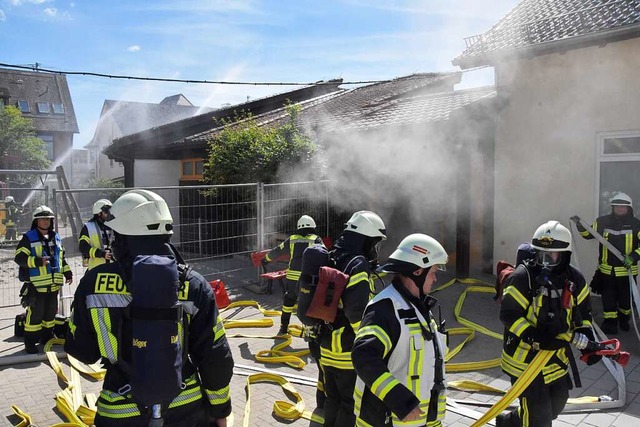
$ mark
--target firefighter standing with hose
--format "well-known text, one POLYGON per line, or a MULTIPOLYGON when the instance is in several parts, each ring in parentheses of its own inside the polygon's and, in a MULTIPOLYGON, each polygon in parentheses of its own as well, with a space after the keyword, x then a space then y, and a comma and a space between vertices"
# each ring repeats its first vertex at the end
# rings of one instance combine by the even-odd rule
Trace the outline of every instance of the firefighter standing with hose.
MULTIPOLYGON (((548 221, 535 231, 531 243, 535 251, 534 260, 521 265, 509 276, 500 308, 500 318, 505 326, 502 359, 502 369, 511 379, 512 385, 522 375, 539 350, 550 350, 556 352, 520 396, 520 407, 514 411, 498 415, 495 422, 497 427, 530 425, 538 427, 551 426, 551 422, 559 415, 567 402, 571 381, 568 375, 568 365, 576 366, 569 344, 584 349, 589 341, 593 341, 591 306, 589 289, 582 274, 570 264, 571 252, 571 232, 557 221, 548 221)), ((592 354, 585 359, 589 366, 601 360, 601 355, 592 354)))
MULTIPOLYGON (((624 260, 620 260, 603 245, 599 244, 599 264, 592 283, 595 292, 601 293, 604 319, 600 329, 606 334, 616 334, 619 326, 622 331, 630 331, 631 298, 628 273, 629 268, 635 280, 638 273, 637 263, 640 258, 640 220, 634 217, 631 197, 624 193, 620 192, 614 194, 610 200, 611 214, 598 217, 591 227, 624 255, 624 260)), ((572 217, 581 236, 586 239, 595 238, 581 225, 578 216, 572 217)))
POLYGON ((423 234, 413 234, 406 237, 379 270, 394 274, 392 283, 369 302, 358 330, 352 352, 352 360, 358 376, 354 396, 355 401, 356 425, 371 426, 441 426, 446 407, 444 377, 445 373, 444 360, 446 345, 443 325, 437 323, 431 311, 438 301, 429 295, 439 270, 444 269, 448 256, 441 244, 430 236, 423 234))
POLYGON ((73 275, 65 257, 65 253, 60 236, 54 230, 54 213, 49 207, 42 205, 34 209, 31 229, 24 234, 16 249, 14 261, 19 265, 19 279, 24 282, 23 286, 20 292, 22 299, 22 305, 27 308, 24 337, 25 341, 25 352, 32 354, 38 352, 37 345, 39 341, 43 344, 53 337, 53 329, 58 308, 58 292, 64 283, 71 284, 73 280, 73 275))
POLYGON ((313 218, 307 215, 302 215, 297 222, 297 231, 277 246, 267 253, 264 259, 266 262, 270 262, 284 255, 288 255, 289 261, 286 277, 285 293, 284 293, 280 328, 277 334, 282 335, 287 334, 290 319, 295 307, 297 299, 297 283, 301 273, 302 259, 302 254, 306 248, 316 243, 322 243, 322 239, 316 235, 316 224, 313 218))
POLYGON ((12 196, 7 196, 5 199, 5 206, 6 214, 5 225, 6 229, 5 238, 6 241, 12 241, 17 239, 17 223, 21 213, 22 213, 22 208, 17 204, 12 196))
POLYGON ((351 352, 356 333, 359 329, 363 313, 374 291, 372 275, 379 253, 379 246, 386 237, 386 229, 382 220, 376 213, 369 211, 358 211, 347 221, 345 230, 334 244, 333 258, 337 269, 350 277, 341 298, 341 306, 338 310, 336 320, 330 324, 325 324, 319 332, 320 350, 321 355, 320 362, 324 372, 326 401, 324 407, 324 427, 349 427, 355 425, 354 404, 353 396, 356 379, 356 375, 351 358, 351 352))
POLYGON ((112 203, 106 199, 100 199, 93 204, 92 209, 93 217, 85 223, 81 231, 78 244, 83 260, 83 266, 87 267, 89 270, 100 264, 107 263, 112 260, 112 256, 111 247, 113 239, 113 234, 111 229, 105 225, 112 203))

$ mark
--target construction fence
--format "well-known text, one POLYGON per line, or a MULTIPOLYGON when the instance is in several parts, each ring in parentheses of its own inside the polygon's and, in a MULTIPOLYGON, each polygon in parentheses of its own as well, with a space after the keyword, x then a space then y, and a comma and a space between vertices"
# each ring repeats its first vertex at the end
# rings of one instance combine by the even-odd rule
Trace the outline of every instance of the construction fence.
MULTIPOLYGON (((330 202, 330 181, 307 182, 268 184, 259 183, 247 184, 208 186, 202 185, 194 186, 148 187, 166 200, 174 220, 174 233, 171 240, 188 262, 208 280, 223 279, 228 286, 241 285, 242 281, 257 279, 257 271, 251 262, 250 254, 258 250, 271 248, 283 240, 295 230, 297 219, 304 214, 311 215, 317 223, 317 231, 320 236, 334 238, 338 236, 351 212, 338 211, 330 202)), ((68 262, 74 273, 74 283, 72 287, 64 286, 62 291, 69 297, 85 271, 78 248, 78 237, 83 224, 92 217, 92 204, 102 197, 113 201, 130 189, 124 188, 83 189, 53 190, 50 195, 45 191, 37 200, 48 201, 56 214, 56 227, 62 239, 68 262)), ((18 267, 13 261, 15 245, 2 246, 2 285, 0 289, 0 307, 19 305, 19 290, 22 284, 18 280, 18 267)), ((24 211, 29 217, 18 230, 18 238, 31 226, 30 215, 33 205, 24 211)), ((18 203, 25 201, 15 198, 18 203)))

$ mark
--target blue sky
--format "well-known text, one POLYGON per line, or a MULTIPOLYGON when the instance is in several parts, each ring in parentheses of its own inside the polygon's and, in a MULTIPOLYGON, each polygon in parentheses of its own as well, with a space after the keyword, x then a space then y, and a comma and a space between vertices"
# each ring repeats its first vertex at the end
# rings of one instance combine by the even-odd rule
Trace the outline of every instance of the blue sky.
MULTIPOLYGON (((419 72, 450 71, 456 69, 450 63, 464 48, 464 38, 485 32, 517 4, 518 0, 235 0, 112 0, 108 1, 90 0, 64 1, 58 0, 0 0, 0 63, 30 66, 38 62, 41 67, 58 71, 80 71, 118 75, 200 80, 270 82, 277 81, 308 82, 341 77, 346 81, 383 80, 419 72)), ((80 131, 74 138, 74 148, 81 148, 91 140, 105 99, 158 103, 166 96, 182 93, 195 105, 217 107, 227 103, 234 104, 288 90, 292 86, 236 86, 132 81, 80 76, 67 76, 80 131)), ((464 77, 462 85, 467 87, 492 84, 492 70, 479 70, 464 77)))

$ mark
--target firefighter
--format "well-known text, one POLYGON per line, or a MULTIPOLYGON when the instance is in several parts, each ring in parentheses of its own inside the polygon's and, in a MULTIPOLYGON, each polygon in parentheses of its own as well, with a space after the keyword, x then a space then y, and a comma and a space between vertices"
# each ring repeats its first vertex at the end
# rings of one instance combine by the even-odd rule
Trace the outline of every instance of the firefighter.
POLYGON ((89 270, 100 264, 107 263, 112 260, 112 254, 111 247, 113 239, 113 234, 111 229, 105 225, 112 203, 106 199, 100 199, 93 204, 92 211, 93 217, 85 223, 81 231, 79 241, 79 249, 83 258, 83 266, 88 267, 89 270))
POLYGON ((387 287, 368 303, 352 351, 352 361, 358 377, 354 394, 355 403, 356 425, 377 427, 388 426, 440 426, 445 414, 444 358, 446 351, 444 325, 437 323, 431 311, 438 301, 429 295, 439 270, 443 270, 448 258, 447 252, 437 240, 425 234, 411 234, 403 240, 389 258, 389 260, 377 270, 394 274, 391 285, 387 287))
POLYGON ((373 268, 377 262, 381 242, 386 239, 386 229, 382 220, 376 213, 369 211, 357 211, 347 221, 345 230, 334 244, 333 258, 338 269, 350 277, 341 299, 342 306, 338 311, 335 322, 330 325, 326 325, 317 333, 320 344, 320 363, 323 369, 325 382, 324 427, 347 427, 355 425, 354 404, 353 394, 356 380, 356 375, 351 358, 351 351, 357 330, 358 331, 364 310, 374 292, 373 268))
MULTIPOLYGON (((531 243, 535 251, 534 259, 518 266, 507 280, 500 309, 500 318, 505 326, 501 368, 511 379, 512 384, 520 377, 540 349, 556 351, 554 355, 519 397, 520 405, 518 409, 498 415, 495 426, 551 426, 553 421, 564 408, 572 383, 567 371, 570 364, 575 369, 575 362, 569 344, 573 343, 578 349, 580 340, 593 340, 590 293, 583 275, 570 264, 572 233, 557 221, 548 221, 540 226, 533 235, 531 243)), ((587 364, 592 365, 602 358, 594 354, 589 356, 587 364)))
POLYGON ((300 276, 302 261, 302 255, 305 249, 315 243, 322 243, 321 238, 316 235, 316 224, 313 218, 307 215, 302 215, 297 222, 297 231, 277 246, 267 253, 264 259, 267 263, 287 254, 289 261, 286 277, 285 294, 284 292, 280 328, 278 334, 281 335, 287 334, 288 326, 297 301, 297 282, 300 276))
MULTIPOLYGON (((145 190, 130 190, 116 200, 110 210, 110 219, 107 223, 114 233, 113 251, 115 262, 102 264, 86 272, 76 290, 65 347, 67 353, 86 363, 93 363, 101 359, 107 371, 102 390, 97 402, 96 426, 147 426, 155 418, 154 409, 139 405, 131 390, 132 377, 125 368, 133 351, 131 333, 121 335, 129 338, 120 339, 122 326, 130 324, 131 319, 126 307, 132 300, 133 261, 140 255, 155 255, 172 256, 181 261, 179 254, 170 243, 173 220, 166 202, 155 193, 145 190)), ((178 338, 187 350, 176 366, 181 367, 183 387, 167 407, 161 408, 165 427, 226 426, 226 417, 232 412, 229 388, 234 364, 213 292, 203 276, 189 268, 181 270, 179 298, 185 311, 182 317, 184 333, 178 338)), ((164 357, 155 344, 153 358, 164 357)), ((143 350, 147 341, 138 344, 136 350, 143 350)), ((139 376, 149 376, 155 373, 143 372, 139 376)), ((153 319, 151 312, 145 318, 153 319)))
POLYGON ((5 240, 8 241, 12 241, 17 239, 17 223, 22 212, 21 207, 17 204, 12 196, 7 196, 5 199, 5 206, 6 214, 5 225, 6 229, 5 240))
MULTIPOLYGON (((594 277, 595 281, 601 281, 597 286, 602 296, 602 300, 604 320, 601 326, 602 330, 605 334, 616 334, 619 326, 622 331, 630 331, 631 304, 628 272, 630 268, 635 279, 638 272, 637 262, 640 258, 640 220, 634 217, 631 197, 624 193, 616 192, 610 200, 611 213, 597 218, 591 226, 625 256, 624 262, 614 256, 600 243, 599 247, 598 269, 594 277)), ((588 239, 595 238, 576 220, 577 228, 583 238, 588 239)))
POLYGON ((71 284, 73 280, 73 274, 65 258, 65 253, 60 236, 54 230, 54 212, 48 207, 43 205, 37 207, 32 214, 33 219, 31 229, 24 234, 16 249, 14 261, 19 265, 19 279, 24 282, 21 291, 22 304, 27 310, 24 336, 26 352, 32 354, 38 352, 37 345, 39 341, 43 344, 53 337, 53 329, 58 308, 58 291, 64 283, 71 284))

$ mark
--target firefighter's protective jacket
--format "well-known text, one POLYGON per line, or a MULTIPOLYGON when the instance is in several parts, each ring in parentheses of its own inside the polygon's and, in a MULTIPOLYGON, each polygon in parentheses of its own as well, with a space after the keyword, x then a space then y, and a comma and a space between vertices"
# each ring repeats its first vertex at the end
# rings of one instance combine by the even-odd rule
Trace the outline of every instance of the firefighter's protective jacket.
MULTIPOLYGON (((141 415, 141 410, 128 390, 129 378, 118 364, 119 356, 128 361, 132 340, 125 330, 121 343, 117 339, 125 314, 125 308, 132 300, 120 261, 101 265, 86 272, 76 291, 65 348, 67 353, 86 363, 94 363, 101 358, 107 371, 103 388, 97 403, 97 411, 100 416, 110 418, 123 418, 141 415)), ((211 418, 223 418, 231 414, 230 385, 233 368, 233 360, 211 287, 200 274, 190 271, 178 296, 187 315, 188 329, 186 344, 189 358, 183 357, 182 378, 185 387, 173 400, 168 409, 185 410, 192 408, 200 408, 204 401, 208 402, 209 414, 211 418)))
POLYGON ((24 234, 16 249, 14 261, 17 263, 22 271, 27 273, 25 278, 21 272, 21 280, 32 282, 38 292, 57 292, 63 284, 64 280, 72 277, 72 272, 65 258, 65 252, 60 238, 58 234, 52 230, 49 230, 47 240, 35 227, 24 234), (43 256, 49 257, 49 264, 43 266, 43 256))
POLYGON ((91 269, 98 265, 106 263, 104 256, 106 252, 110 247, 112 242, 112 232, 110 228, 94 217, 86 223, 84 225, 81 231, 79 239, 79 249, 84 259, 88 259, 88 269, 91 269))
POLYGON ((353 363, 358 375, 354 394, 356 425, 369 426, 383 426, 389 418, 394 426, 424 426, 439 425, 438 421, 444 418, 446 406, 444 376, 444 357, 446 350, 445 336, 438 331, 437 324, 429 308, 436 302, 430 296, 427 305, 409 294, 401 283, 395 281, 368 303, 352 352, 353 363), (416 421, 401 422, 417 405, 425 415, 416 421), (427 417, 433 389, 442 390, 437 395, 437 402, 428 424, 427 417), (441 358, 437 362, 435 345, 441 358), (437 378, 439 385, 434 388, 437 378))
POLYGON ((342 369, 352 370, 351 349, 365 309, 374 291, 374 283, 371 277, 372 273, 370 264, 366 257, 362 254, 361 245, 353 245, 341 238, 335 244, 336 249, 333 256, 336 263, 336 268, 349 276, 349 280, 341 298, 341 306, 338 310, 335 322, 329 326, 324 327, 320 337, 321 365, 342 369))
POLYGON ((316 243, 322 243, 322 239, 315 234, 299 235, 301 234, 293 234, 266 254, 265 260, 269 262, 275 260, 281 256, 288 255, 289 261, 288 267, 286 275, 286 279, 296 281, 300 278, 302 262, 302 256, 305 249, 310 246, 316 243))
MULTIPOLYGON (((560 273, 553 273, 548 278, 553 286, 541 286, 536 278, 540 273, 540 267, 528 263, 529 267, 520 264, 507 280, 500 309, 500 318, 505 326, 501 368, 504 372, 513 378, 519 377, 538 353, 531 345, 543 339, 555 338, 559 342, 563 341, 570 342, 576 329, 590 337, 592 320, 589 288, 582 274, 576 269, 569 265, 560 273), (568 308, 563 307, 562 301, 563 291, 572 289, 568 308), (538 320, 547 318, 558 320, 552 326, 538 320)), ((542 371, 545 383, 550 383, 566 375, 570 357, 574 357, 566 345, 558 349, 542 371)))
POLYGON ((6 204, 6 220, 5 225, 8 227, 16 227, 21 211, 20 207, 14 202, 9 202, 11 203, 6 204))
MULTIPOLYGON (((640 259, 640 221, 633 216, 633 212, 631 209, 631 213, 623 216, 617 216, 612 213, 598 218, 593 223, 592 228, 600 234, 624 255, 629 255, 635 262, 632 268, 633 275, 638 275, 638 268, 637 263, 640 259)), ((599 250, 599 269, 603 274, 621 277, 627 276, 627 269, 623 266, 623 262, 609 252, 605 246, 600 245, 599 250)), ((581 236, 586 239, 593 239, 594 237, 586 230, 580 232, 581 236)))

